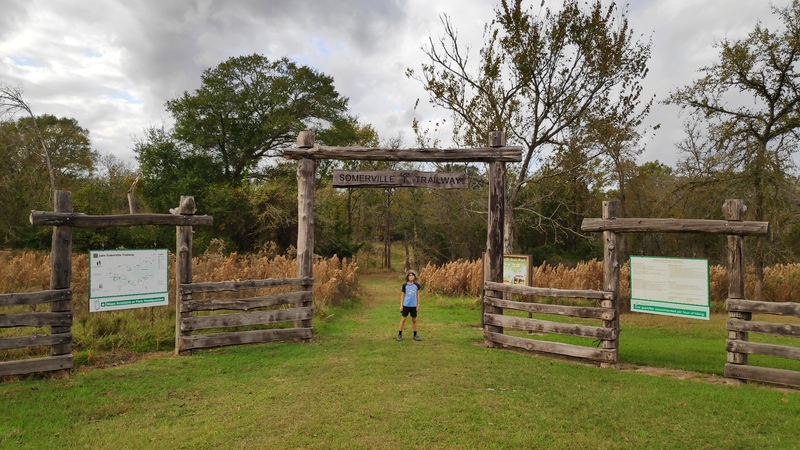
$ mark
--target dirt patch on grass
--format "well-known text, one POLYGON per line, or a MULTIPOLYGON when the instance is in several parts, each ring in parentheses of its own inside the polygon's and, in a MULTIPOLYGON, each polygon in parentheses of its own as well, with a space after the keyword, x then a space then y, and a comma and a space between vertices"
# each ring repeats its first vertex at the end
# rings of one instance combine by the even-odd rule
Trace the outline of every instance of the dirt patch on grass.
MULTIPOLYGON (((657 367, 640 366, 627 363, 617 363, 617 370, 653 376, 664 377, 674 379, 709 383, 718 385, 737 386, 747 383, 761 386, 785 392, 795 392, 800 391, 800 388, 795 388, 751 381, 746 382, 738 379, 722 377, 718 375, 708 374, 683 370, 657 367)), ((527 351, 526 350, 505 346, 500 346, 504 350, 517 352, 534 357, 538 357, 574 363, 598 368, 598 364, 589 362, 581 361, 573 358, 527 351)), ((484 341, 478 341, 473 345, 489 348, 498 348, 484 341)))
POLYGON ((94 354, 86 360, 75 365, 75 370, 82 372, 87 372, 95 370, 137 363, 144 360, 153 359, 161 359, 173 357, 173 351, 166 351, 139 353, 128 350, 114 350, 116 351, 103 352, 98 354, 94 354))
POLYGON ((742 380, 721 377, 717 375, 701 373, 677 369, 672 369, 656 367, 646 367, 629 364, 618 364, 618 369, 622 371, 632 372, 655 376, 665 377, 683 380, 697 381, 701 381, 714 384, 725 385, 738 385, 742 384, 742 380))

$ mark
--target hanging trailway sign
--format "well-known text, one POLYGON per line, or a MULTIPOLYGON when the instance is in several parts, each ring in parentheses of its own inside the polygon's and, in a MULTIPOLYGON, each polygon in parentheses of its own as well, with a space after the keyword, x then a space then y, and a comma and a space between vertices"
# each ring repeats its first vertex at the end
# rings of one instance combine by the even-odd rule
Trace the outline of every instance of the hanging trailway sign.
POLYGON ((442 173, 411 171, 354 171, 334 170, 333 177, 333 187, 411 187, 424 188, 447 189, 468 188, 468 179, 465 173, 442 173))

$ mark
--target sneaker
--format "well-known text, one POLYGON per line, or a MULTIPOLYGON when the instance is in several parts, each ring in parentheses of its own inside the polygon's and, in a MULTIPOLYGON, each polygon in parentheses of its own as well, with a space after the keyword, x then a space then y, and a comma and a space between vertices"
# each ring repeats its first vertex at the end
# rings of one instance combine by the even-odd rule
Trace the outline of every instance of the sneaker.
POLYGON ((421 341, 421 339, 418 335, 414 335, 413 340, 416 341, 421 341))
POLYGON ((398 341, 402 341, 402 335, 398 335, 396 339, 398 341))

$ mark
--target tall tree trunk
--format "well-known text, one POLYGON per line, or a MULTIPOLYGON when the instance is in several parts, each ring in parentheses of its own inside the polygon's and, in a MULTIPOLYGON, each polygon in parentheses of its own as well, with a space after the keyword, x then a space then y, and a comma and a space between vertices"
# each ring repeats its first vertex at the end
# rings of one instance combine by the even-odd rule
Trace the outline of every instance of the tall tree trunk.
POLYGON ((405 256, 405 265, 404 270, 406 273, 411 269, 410 260, 410 256, 408 239, 407 232, 404 232, 404 236, 405 256))
POLYGON ((386 197, 385 195, 384 232, 384 256, 383 267, 386 269, 391 270, 391 217, 390 209, 391 203, 391 193, 388 189, 385 191, 386 197))
POLYGON ((514 214, 514 207, 513 207, 518 191, 518 187, 514 187, 506 198, 503 222, 503 253, 508 254, 513 253, 513 242, 514 237, 513 233, 515 225, 514 214))
POLYGON ((352 231, 352 188, 347 188, 347 199, 346 203, 347 217, 347 221, 348 229, 352 231))
POLYGON ((140 176, 137 176, 127 193, 127 195, 129 206, 129 214, 136 214, 138 209, 136 200, 135 191, 137 185, 140 179, 140 176))
MULTIPOLYGON (((505 214, 503 227, 504 231, 503 246, 503 251, 505 254, 509 254, 513 253, 513 235, 514 223, 513 214, 507 213, 505 214)), ((509 209, 505 210, 509 212, 509 209)))
MULTIPOLYGON (((758 147, 755 164, 756 173, 754 174, 755 194, 755 221, 764 221, 764 205, 765 201, 763 181, 764 172, 766 161, 766 148, 767 142, 763 141, 758 147)), ((762 239, 759 239, 755 246, 755 260, 754 265, 755 277, 754 296, 756 301, 764 301, 764 261, 766 257, 767 249, 762 239)))

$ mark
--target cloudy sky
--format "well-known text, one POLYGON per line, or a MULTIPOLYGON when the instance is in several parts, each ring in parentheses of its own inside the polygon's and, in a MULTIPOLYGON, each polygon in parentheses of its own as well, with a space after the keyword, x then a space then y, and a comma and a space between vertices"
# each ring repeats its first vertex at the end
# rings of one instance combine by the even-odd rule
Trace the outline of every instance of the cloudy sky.
MULTIPOLYGON (((445 110, 431 108, 419 82, 405 77, 406 68, 418 69, 426 59, 419 46, 429 38, 442 36, 441 14, 450 15, 463 43, 471 45, 473 53, 482 45, 483 25, 494 17, 493 9, 498 2, 479 0, 248 0, 237 1, 91 0, 0 0, 0 81, 24 87, 24 95, 36 114, 46 113, 74 118, 89 131, 95 149, 103 154, 110 153, 134 164, 133 141, 147 126, 170 122, 163 103, 199 86, 201 72, 230 57, 258 53, 272 59, 285 56, 332 76, 339 92, 350 99, 350 109, 365 123, 372 123, 383 139, 404 133, 404 146, 413 146, 410 124, 415 113, 424 125, 450 116, 445 110), (413 111, 417 98, 421 107, 413 111)), ((690 83, 697 75, 697 70, 713 61, 718 52, 712 46, 721 39, 743 37, 760 20, 771 29, 781 24, 771 13, 769 0, 630 0, 630 23, 636 32, 653 41, 650 73, 644 83, 649 93, 660 100, 677 87, 690 83)), ((658 160, 672 165, 678 158, 674 144, 682 138, 680 109, 656 104, 649 119, 662 126, 650 140, 640 162, 658 160)), ((772 0, 772 4, 783 8, 791 0, 772 0)), ((443 130, 440 136, 446 143, 451 133, 443 130)), ((545 0, 557 6, 559 0, 545 0)))

